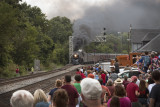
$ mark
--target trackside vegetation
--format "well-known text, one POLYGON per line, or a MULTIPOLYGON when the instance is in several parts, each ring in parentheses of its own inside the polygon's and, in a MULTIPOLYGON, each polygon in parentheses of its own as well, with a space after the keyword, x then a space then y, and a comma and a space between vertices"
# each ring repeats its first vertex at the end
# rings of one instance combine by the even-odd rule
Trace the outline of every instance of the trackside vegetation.
MULTIPOLYGON (((0 3, 0 78, 9 78, 17 76, 16 72, 16 68, 19 68, 19 75, 25 75, 29 73, 34 65, 34 60, 37 59, 41 61, 40 66, 41 70, 51 70, 62 66, 69 63, 69 59, 69 36, 72 36, 73 30, 72 31, 73 24, 69 18, 65 17, 61 17, 59 16, 48 19, 46 17, 42 12, 40 8, 35 6, 33 7, 25 3, 21 3, 21 0, 1 0, 0 3)), ((107 35, 107 39, 105 43, 91 43, 84 47, 85 52, 119 53, 127 53, 128 42, 127 41, 127 33, 121 33, 121 35, 118 35, 114 33, 107 35)))

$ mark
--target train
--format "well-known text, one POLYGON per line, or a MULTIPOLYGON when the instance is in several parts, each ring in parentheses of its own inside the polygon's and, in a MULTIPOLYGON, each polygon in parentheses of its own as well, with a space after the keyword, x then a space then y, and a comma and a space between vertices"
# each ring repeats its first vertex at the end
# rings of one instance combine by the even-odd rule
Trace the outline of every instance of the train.
POLYGON ((83 64, 84 63, 83 58, 84 60, 84 53, 82 52, 77 51, 72 53, 74 54, 71 56, 71 63, 75 65, 83 64))
POLYGON ((118 56, 123 54, 115 54, 101 53, 88 53, 80 51, 73 52, 73 55, 71 57, 71 62, 73 65, 84 64, 92 64, 102 62, 110 62, 112 58, 113 59, 114 59, 118 56))

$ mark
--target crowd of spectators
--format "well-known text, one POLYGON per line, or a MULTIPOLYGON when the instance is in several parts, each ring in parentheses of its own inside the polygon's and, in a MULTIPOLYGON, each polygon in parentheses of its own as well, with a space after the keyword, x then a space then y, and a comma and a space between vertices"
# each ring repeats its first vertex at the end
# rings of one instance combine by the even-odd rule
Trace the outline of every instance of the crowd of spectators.
POLYGON ((160 107, 160 74, 159 67, 160 57, 153 53, 149 56, 146 51, 145 55, 139 56, 136 63, 139 70, 142 74, 138 76, 132 76, 129 80, 127 76, 124 76, 124 79, 118 77, 117 73, 120 71, 118 69, 114 72, 109 72, 102 70, 100 66, 97 65, 92 67, 93 66, 84 67, 77 69, 76 74, 73 81, 71 79, 71 75, 66 75, 63 80, 57 79, 55 84, 55 88, 51 90, 47 96, 43 90, 39 89, 36 90, 33 95, 29 91, 23 90, 19 90, 14 92, 10 100, 11 107, 160 107))

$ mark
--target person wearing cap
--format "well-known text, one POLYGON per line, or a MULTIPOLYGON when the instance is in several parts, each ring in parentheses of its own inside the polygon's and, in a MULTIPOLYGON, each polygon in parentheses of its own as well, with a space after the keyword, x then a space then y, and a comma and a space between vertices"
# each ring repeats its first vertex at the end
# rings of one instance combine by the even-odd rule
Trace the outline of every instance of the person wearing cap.
POLYGON ((116 85, 122 85, 123 86, 123 84, 121 83, 123 83, 122 79, 118 78, 114 81, 116 87, 116 85))
POLYGON ((136 85, 137 77, 136 76, 132 76, 131 79, 132 82, 128 84, 126 89, 127 95, 127 96, 131 101, 133 106, 134 105, 136 104, 138 100, 137 96, 139 96, 139 91, 138 93, 139 89, 139 88, 137 84, 136 85))
POLYGON ((82 80, 80 84, 81 86, 81 92, 82 100, 87 107, 102 107, 101 101, 102 89, 102 88, 99 82, 95 79, 90 78, 86 78, 82 80))

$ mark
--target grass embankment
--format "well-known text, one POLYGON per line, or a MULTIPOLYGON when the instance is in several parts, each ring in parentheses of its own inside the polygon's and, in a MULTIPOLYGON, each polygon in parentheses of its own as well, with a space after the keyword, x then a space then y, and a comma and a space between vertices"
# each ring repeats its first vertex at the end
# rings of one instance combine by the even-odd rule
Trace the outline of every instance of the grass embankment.
MULTIPOLYGON (((0 68, 0 78, 5 78, 5 79, 9 78, 13 78, 14 77, 27 75, 31 73, 31 68, 32 67, 28 68, 24 66, 18 66, 19 70, 19 74, 16 74, 16 70, 17 66, 16 64, 10 64, 6 67, 2 68, 0 68)), ((47 71, 45 72, 49 71, 59 68, 63 67, 65 65, 57 65, 53 63, 51 63, 49 64, 44 66, 42 63, 40 66, 40 71, 47 71)))

